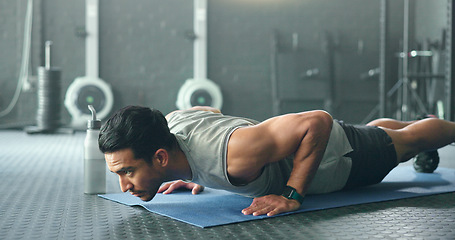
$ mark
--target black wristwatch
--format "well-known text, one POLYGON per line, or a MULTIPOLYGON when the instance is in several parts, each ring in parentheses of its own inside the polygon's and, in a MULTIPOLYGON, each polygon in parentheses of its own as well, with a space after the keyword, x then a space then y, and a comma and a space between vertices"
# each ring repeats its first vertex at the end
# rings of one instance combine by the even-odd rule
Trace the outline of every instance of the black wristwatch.
POLYGON ((297 192, 296 189, 290 186, 285 186, 284 191, 283 190, 282 196, 286 197, 288 199, 292 199, 296 200, 301 204, 303 203, 304 197, 297 192))

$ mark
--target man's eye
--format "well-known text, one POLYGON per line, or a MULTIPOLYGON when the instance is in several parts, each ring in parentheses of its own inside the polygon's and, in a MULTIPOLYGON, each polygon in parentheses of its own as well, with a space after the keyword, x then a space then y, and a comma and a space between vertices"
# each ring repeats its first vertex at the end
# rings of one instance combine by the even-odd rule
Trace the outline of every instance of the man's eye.
POLYGON ((131 171, 125 171, 125 174, 128 176, 130 176, 134 173, 131 171))

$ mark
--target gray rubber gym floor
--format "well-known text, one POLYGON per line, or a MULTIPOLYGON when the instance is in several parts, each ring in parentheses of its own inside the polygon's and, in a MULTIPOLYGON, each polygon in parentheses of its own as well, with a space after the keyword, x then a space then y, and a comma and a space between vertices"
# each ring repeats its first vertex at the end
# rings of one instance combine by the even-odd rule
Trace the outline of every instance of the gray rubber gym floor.
MULTIPOLYGON (((455 239, 455 193, 443 194, 425 197, 352 206, 229 225, 203 229, 151 213, 140 207, 130 207, 102 199, 96 196, 83 194, 83 141, 86 133, 78 132, 73 135, 60 134, 46 135, 42 134, 28 135, 22 131, 4 130, 0 133, 0 239, 262 239, 441 239, 455 239)), ((440 150, 441 162, 440 166, 455 168, 455 147, 449 146, 440 150)), ((117 178, 109 172, 107 184, 108 192, 119 192, 117 178)))

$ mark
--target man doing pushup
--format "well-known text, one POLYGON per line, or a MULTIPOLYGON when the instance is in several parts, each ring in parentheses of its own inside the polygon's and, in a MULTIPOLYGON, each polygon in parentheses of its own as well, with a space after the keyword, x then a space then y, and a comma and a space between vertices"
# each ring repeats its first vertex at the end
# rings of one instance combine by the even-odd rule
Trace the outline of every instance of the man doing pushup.
POLYGON ((365 126, 354 126, 333 119, 327 112, 318 110, 277 116, 261 122, 245 118, 223 115, 219 110, 208 107, 195 107, 191 109, 172 112, 165 117, 159 110, 136 106, 128 106, 116 112, 103 126, 99 138, 99 146, 104 155, 109 169, 118 175, 122 191, 127 191, 145 201, 151 201, 158 191, 167 194, 178 188, 189 188, 195 194, 203 190, 203 186, 224 190, 254 198, 250 206, 241 211, 245 214, 261 215, 266 214, 270 216, 285 212, 294 211, 300 207, 306 194, 318 194, 354 188, 379 183, 397 165, 410 159, 420 152, 445 146, 455 141, 455 123, 434 118, 406 122, 389 119, 379 119, 371 122, 365 126))

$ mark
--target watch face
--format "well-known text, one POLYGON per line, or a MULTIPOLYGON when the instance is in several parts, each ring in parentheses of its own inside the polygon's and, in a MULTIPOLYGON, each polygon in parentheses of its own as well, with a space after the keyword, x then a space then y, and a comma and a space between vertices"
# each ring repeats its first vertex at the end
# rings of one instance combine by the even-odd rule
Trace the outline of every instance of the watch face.
POLYGON ((283 192, 282 196, 287 197, 285 198, 294 200, 298 201, 301 205, 303 201, 303 196, 302 196, 293 188, 287 185, 283 191, 283 192))
POLYGON ((287 198, 289 199, 293 197, 292 196, 293 189, 289 188, 290 187, 285 187, 285 188, 282 195, 287 198))

